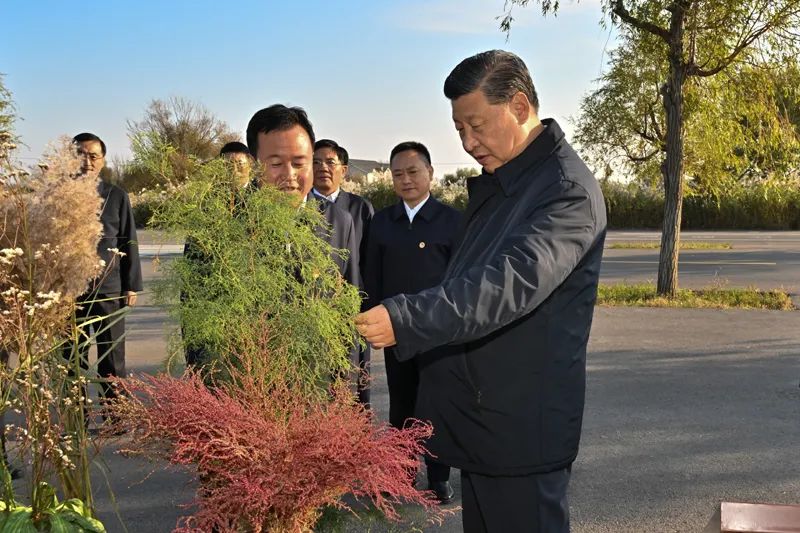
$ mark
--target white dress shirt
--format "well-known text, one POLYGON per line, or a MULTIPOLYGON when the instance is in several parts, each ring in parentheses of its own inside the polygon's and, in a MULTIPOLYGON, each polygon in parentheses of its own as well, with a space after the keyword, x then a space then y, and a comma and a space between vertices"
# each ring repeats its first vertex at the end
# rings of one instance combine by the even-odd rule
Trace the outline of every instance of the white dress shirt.
POLYGON ((410 222, 413 222, 414 217, 419 211, 423 207, 430 197, 429 193, 422 201, 413 208, 411 208, 404 200, 404 207, 410 222))
POLYGON ((312 191, 315 196, 328 200, 330 202, 335 203, 340 193, 341 189, 339 188, 331 194, 327 196, 318 191, 316 188, 312 188, 312 191))

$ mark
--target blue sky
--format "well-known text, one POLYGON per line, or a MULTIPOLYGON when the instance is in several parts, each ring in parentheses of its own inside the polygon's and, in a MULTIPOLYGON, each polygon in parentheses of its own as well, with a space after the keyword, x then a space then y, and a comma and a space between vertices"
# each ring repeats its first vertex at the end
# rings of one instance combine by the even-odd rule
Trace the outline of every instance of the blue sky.
POLYGON ((610 41, 609 31, 600 27, 600 0, 564 1, 558 17, 542 18, 537 6, 515 11, 516 21, 508 42, 495 17, 503 13, 504 0, 316 1, 243 1, 227 4, 202 0, 115 2, 86 1, 82 2, 4 0, 2 10, 6 22, 0 35, 0 69, 15 100, 19 117, 17 129, 27 147, 21 155, 35 158, 49 141, 60 135, 92 130, 106 140, 111 156, 129 157, 126 120, 139 120, 151 99, 182 96, 202 103, 242 135, 252 113, 275 102, 305 107, 319 137, 333 138, 349 149, 351 157, 385 160, 394 144, 411 139, 424 142, 431 150, 437 175, 474 164, 461 149, 442 90, 444 78, 461 59, 486 49, 503 48, 519 54, 528 64, 541 99, 541 116, 558 118, 569 134, 568 118, 578 113, 581 96, 596 86, 610 41))

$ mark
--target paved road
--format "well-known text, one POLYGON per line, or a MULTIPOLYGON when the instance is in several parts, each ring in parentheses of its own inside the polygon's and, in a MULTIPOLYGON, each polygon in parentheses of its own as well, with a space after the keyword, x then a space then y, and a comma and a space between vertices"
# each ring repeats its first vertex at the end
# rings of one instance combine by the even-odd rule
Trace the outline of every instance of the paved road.
MULTIPOLYGON (((800 312, 787 312, 598 308, 591 338, 585 427, 581 453, 575 465, 570 493, 575 533, 627 532, 686 532, 702 530, 721 500, 785 502, 800 503, 800 454, 796 453, 800 432, 800 312)), ((190 474, 118 456, 107 450, 103 455, 120 512, 130 532, 170 532, 194 492, 190 474)), ((129 320, 128 364, 133 370, 153 372, 160 367, 166 348, 167 317, 144 296, 129 320)), ((104 488, 105 480, 101 474, 94 475, 103 518, 110 532, 123 531, 104 488)), ((388 405, 382 360, 378 356, 374 363, 375 409, 380 417, 387 418, 388 405)), ((350 531, 409 531, 410 524, 392 528, 374 524, 355 523, 350 531)), ((426 531, 460 532, 460 518, 457 514, 440 527, 422 527, 426 531)), ((148 285, 154 276, 149 260, 144 268, 148 285)), ((420 527, 418 514, 412 508, 406 515, 420 527)), ((455 474, 457 496, 461 490, 455 474)))
MULTIPOLYGON (((800 292, 800 232, 684 232, 681 238, 685 241, 726 242, 734 247, 730 250, 698 251, 684 250, 679 255, 679 282, 681 286, 695 288, 714 286, 747 287, 754 286, 763 289, 782 288, 793 294, 800 292)), ((658 260, 658 250, 611 249, 607 246, 604 256, 601 277, 604 282, 631 282, 652 281, 657 278, 658 260)), ((622 242, 659 241, 661 235, 656 232, 615 231, 608 234, 607 245, 622 242)))

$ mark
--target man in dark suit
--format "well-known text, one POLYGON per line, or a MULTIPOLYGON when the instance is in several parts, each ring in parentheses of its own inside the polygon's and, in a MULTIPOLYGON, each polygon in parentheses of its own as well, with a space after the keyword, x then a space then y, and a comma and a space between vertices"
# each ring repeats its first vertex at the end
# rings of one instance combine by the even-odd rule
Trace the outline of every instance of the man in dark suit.
POLYGON ((359 331, 376 347, 396 346, 393 352, 400 362, 417 356, 429 363, 421 370, 417 409, 420 417, 432 421, 435 430, 428 447, 443 461, 462 470, 463 527, 466 533, 519 531, 546 533, 569 533, 567 490, 572 464, 578 453, 584 406, 587 346, 597 292, 606 226, 605 204, 599 184, 553 119, 540 119, 538 97, 526 64, 512 53, 494 49, 463 60, 451 73, 444 83, 444 95, 450 100, 453 120, 465 150, 483 167, 483 174, 468 181, 469 203, 457 245, 441 284, 419 293, 395 295, 358 317, 359 331), (455 353, 435 360, 426 356, 432 348, 449 345, 455 353))
POLYGON ((315 143, 313 162, 314 179, 312 193, 316 196, 334 203, 338 207, 348 212, 353 219, 361 258, 359 266, 363 272, 363 267, 370 222, 374 214, 374 208, 368 200, 360 196, 341 189, 341 184, 348 171, 349 155, 346 149, 331 139, 321 139, 315 143))
MULTIPOLYGON (((313 162, 314 182, 312 193, 318 199, 333 203, 337 208, 347 211, 351 216, 354 223, 355 237, 359 252, 359 260, 357 264, 359 271, 359 275, 363 286, 365 256, 370 222, 374 214, 374 208, 368 200, 360 196, 348 192, 341 189, 341 184, 348 171, 349 155, 346 149, 331 139, 321 139, 315 143, 313 162)), ((371 358, 371 349, 369 345, 365 345, 358 357, 361 366, 361 370, 364 375, 369 375, 368 365, 371 358)), ((368 394, 362 393, 360 398, 367 404, 369 400, 368 394)), ((336 239, 336 228, 332 234, 336 239)))
MULTIPOLYGON (((257 184, 268 183, 295 197, 299 206, 317 206, 330 226, 330 232, 325 228, 318 228, 318 235, 328 241, 334 249, 333 257, 344 279, 357 287, 362 287, 359 269, 359 248, 353 220, 349 213, 327 200, 318 198, 311 193, 313 182, 312 165, 315 136, 312 126, 305 111, 301 108, 276 104, 256 112, 248 124, 246 136, 250 152, 260 165, 260 174, 256 180, 257 184), (344 255, 336 250, 345 250, 344 255)), ((355 368, 367 368, 357 344, 351 352, 351 359, 355 368)), ((369 399, 368 380, 360 380, 363 384, 358 391, 360 400, 366 404, 369 399)))
MULTIPOLYGON (((378 305, 383 299, 404 293, 416 293, 440 283, 452 252, 460 220, 458 211, 441 203, 430 195, 433 172, 429 150, 419 142, 403 142, 391 151, 390 164, 395 192, 400 198, 399 202, 378 212, 373 218, 368 239, 365 272, 365 285, 369 298, 369 307, 378 305)), ((389 390, 390 422, 394 427, 401 428, 414 416, 419 378, 416 358, 401 362, 395 356, 392 348, 385 348, 385 365, 389 390)), ((454 492, 449 482, 450 468, 426 456, 429 487, 441 503, 452 501, 454 492)))
MULTIPOLYGON (((81 164, 81 171, 85 176, 97 179, 98 193, 103 200, 100 218, 103 227, 101 239, 98 244, 98 255, 107 265, 102 275, 92 283, 88 291, 77 299, 76 316, 79 325, 93 319, 100 320, 84 327, 94 329, 98 351, 97 373, 101 378, 126 376, 125 359, 124 318, 117 313, 126 306, 131 307, 136 303, 137 293, 143 289, 135 222, 127 193, 118 187, 100 180, 100 171, 105 167, 106 145, 98 136, 90 133, 81 133, 73 138, 81 164)), ((77 353, 84 368, 88 367, 88 343, 81 342, 76 346, 64 346, 68 356, 77 353)), ((114 389, 106 383, 101 383, 102 398, 114 397, 114 389)), ((83 331, 87 337, 90 331, 83 331)))

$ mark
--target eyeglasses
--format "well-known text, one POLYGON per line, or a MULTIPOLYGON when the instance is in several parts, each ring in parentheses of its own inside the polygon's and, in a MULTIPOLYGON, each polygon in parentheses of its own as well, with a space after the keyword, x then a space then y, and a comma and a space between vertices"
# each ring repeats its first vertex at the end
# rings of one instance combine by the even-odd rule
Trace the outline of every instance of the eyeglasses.
POLYGON ((93 162, 94 162, 105 157, 101 154, 94 153, 90 152, 78 151, 78 157, 80 158, 84 158, 88 159, 93 162))
POLYGON ((312 162, 313 166, 318 167, 324 166, 329 167, 334 167, 340 165, 341 163, 335 159, 330 158, 325 160, 315 159, 312 162))

